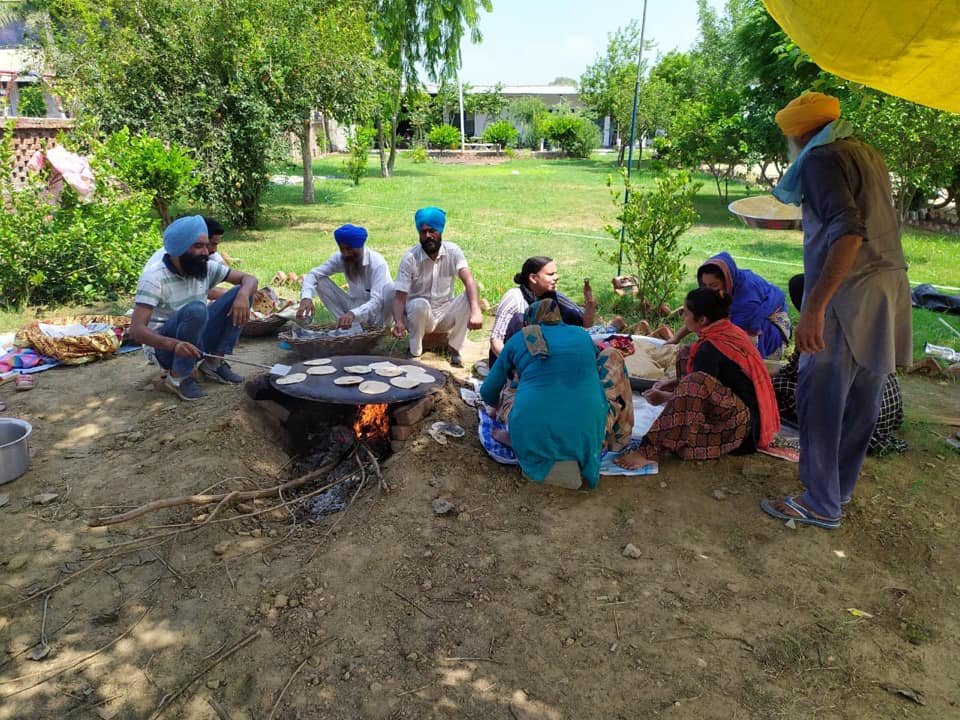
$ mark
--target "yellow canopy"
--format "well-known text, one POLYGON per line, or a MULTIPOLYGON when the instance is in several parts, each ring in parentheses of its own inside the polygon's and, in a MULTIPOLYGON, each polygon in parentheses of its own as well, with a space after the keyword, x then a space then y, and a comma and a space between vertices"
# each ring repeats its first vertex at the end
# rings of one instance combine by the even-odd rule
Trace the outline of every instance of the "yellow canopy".
POLYGON ((917 103, 953 112, 960 112, 960 16, 957 0, 763 0, 767 10, 789 37, 822 68, 836 75, 917 103))

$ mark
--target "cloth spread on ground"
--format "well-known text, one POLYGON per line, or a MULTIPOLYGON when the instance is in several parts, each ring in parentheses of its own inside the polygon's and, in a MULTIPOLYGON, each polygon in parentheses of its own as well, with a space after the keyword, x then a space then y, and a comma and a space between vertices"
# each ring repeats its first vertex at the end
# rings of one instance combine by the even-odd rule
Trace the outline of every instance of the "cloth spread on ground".
POLYGON ((753 383, 759 411, 759 434, 758 447, 764 447, 770 444, 780 425, 778 408, 769 373, 758 352, 744 332, 727 319, 714 322, 700 330, 698 342, 691 347, 687 368, 687 372, 693 372, 695 354, 703 342, 708 342, 726 357, 738 365, 743 372, 753 383))
MULTIPOLYGON (((0 373, 5 375, 9 372, 24 374, 33 374, 45 371, 63 365, 59 360, 39 354, 33 348, 8 348, 0 347, 0 373)), ((132 344, 124 344, 117 350, 117 354, 124 354, 140 349, 140 345, 132 344)))
POLYGON ((960 295, 949 295, 938 292, 934 286, 929 284, 921 284, 914 288, 911 293, 912 306, 920 307, 937 312, 945 312, 953 314, 960 314, 960 295))

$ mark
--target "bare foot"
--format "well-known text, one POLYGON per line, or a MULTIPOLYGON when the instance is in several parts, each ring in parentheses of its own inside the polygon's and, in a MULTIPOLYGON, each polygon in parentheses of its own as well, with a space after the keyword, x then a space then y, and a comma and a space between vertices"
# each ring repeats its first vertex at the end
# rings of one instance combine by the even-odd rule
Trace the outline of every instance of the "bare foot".
POLYGON ((617 332, 620 332, 626 328, 626 322, 621 316, 617 315, 611 319, 609 324, 614 327, 617 332))
POLYGON ((635 450, 630 452, 624 453, 614 459, 613 463, 626 469, 639 469, 651 462, 656 462, 647 457, 642 450, 635 450))
POLYGON ((500 443, 508 447, 512 447, 512 446, 509 434, 507 430, 498 429, 491 432, 491 436, 500 443))
POLYGON ((658 338, 666 340, 671 340, 673 337, 673 333, 669 327, 665 325, 661 325, 651 334, 651 338, 652 337, 658 338))
POLYGON ((641 320, 634 325, 631 330, 632 334, 646 336, 650 336, 650 328, 649 323, 645 320, 641 320))

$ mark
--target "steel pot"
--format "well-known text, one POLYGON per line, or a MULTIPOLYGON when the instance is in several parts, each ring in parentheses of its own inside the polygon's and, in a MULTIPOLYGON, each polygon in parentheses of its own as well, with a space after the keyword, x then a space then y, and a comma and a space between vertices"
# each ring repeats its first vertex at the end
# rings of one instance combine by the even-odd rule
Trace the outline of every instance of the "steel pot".
POLYGON ((0 484, 10 482, 18 478, 28 469, 30 461, 28 443, 28 439, 32 431, 31 423, 15 418, 0 418, 0 484))

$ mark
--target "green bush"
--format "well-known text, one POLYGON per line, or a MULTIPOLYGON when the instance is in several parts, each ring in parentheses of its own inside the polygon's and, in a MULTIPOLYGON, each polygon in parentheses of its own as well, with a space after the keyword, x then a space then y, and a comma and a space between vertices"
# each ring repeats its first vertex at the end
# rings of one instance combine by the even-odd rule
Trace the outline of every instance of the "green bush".
POLYGON ((171 222, 169 209, 179 198, 188 196, 197 184, 199 179, 195 171, 195 165, 187 150, 175 143, 165 143, 161 140, 143 133, 132 135, 127 127, 111 135, 101 150, 116 176, 133 190, 147 192, 152 198, 153 206, 165 226, 171 222))
POLYGON ((588 158, 593 149, 600 145, 600 131, 594 122, 587 118, 569 113, 564 113, 551 116, 544 122, 544 134, 554 147, 558 147, 574 158, 588 158))
POLYGON ((349 137, 347 142, 349 155, 348 159, 344 161, 344 165, 355 186, 359 184, 361 179, 366 176, 366 170, 370 151, 376 132, 370 128, 359 128, 349 137))
MULTIPOLYGON (((157 222, 152 216, 150 198, 144 193, 121 194, 114 183, 102 174, 97 177, 97 191, 91 202, 82 202, 68 185, 59 198, 59 205, 51 203, 43 173, 32 176, 26 187, 16 190, 4 172, 0 177, 0 197, 4 197, 5 211, 0 216, 0 304, 9 307, 20 307, 30 304, 84 302, 133 290, 146 259, 160 244, 157 222)), ((0 140, 0 167, 9 167, 12 160, 12 131, 8 129, 0 140)))
POLYGON ((504 120, 498 120, 485 128, 482 138, 484 143, 496 143, 503 149, 509 148, 514 146, 519 136, 517 129, 508 121, 504 120))
POLYGON ((656 317, 661 303, 670 300, 682 281, 685 271, 684 259, 691 253, 690 246, 680 246, 680 238, 699 218, 692 201, 702 184, 692 182, 688 173, 666 174, 658 178, 654 188, 646 188, 636 185, 626 176, 626 169, 621 169, 622 186, 614 189, 612 177, 607 180, 614 204, 620 209, 617 219, 620 226, 606 225, 604 230, 618 242, 618 250, 599 249, 601 257, 615 265, 619 264, 621 246, 623 262, 638 279, 638 295, 641 314, 656 317), (629 191, 629 201, 623 204, 624 190, 629 191), (643 300, 651 310, 647 312, 643 300))
POLYGON ((428 135, 428 142, 432 146, 442 150, 447 149, 455 149, 460 146, 461 138, 459 130, 447 124, 442 124, 432 127, 428 135))
POLYGON ((41 118, 46 116, 46 103, 43 96, 43 91, 40 85, 32 84, 19 88, 18 115, 22 117, 39 117, 41 118))
POLYGON ((409 151, 408 156, 414 164, 423 164, 427 162, 429 158, 426 148, 421 145, 419 145, 409 151))

